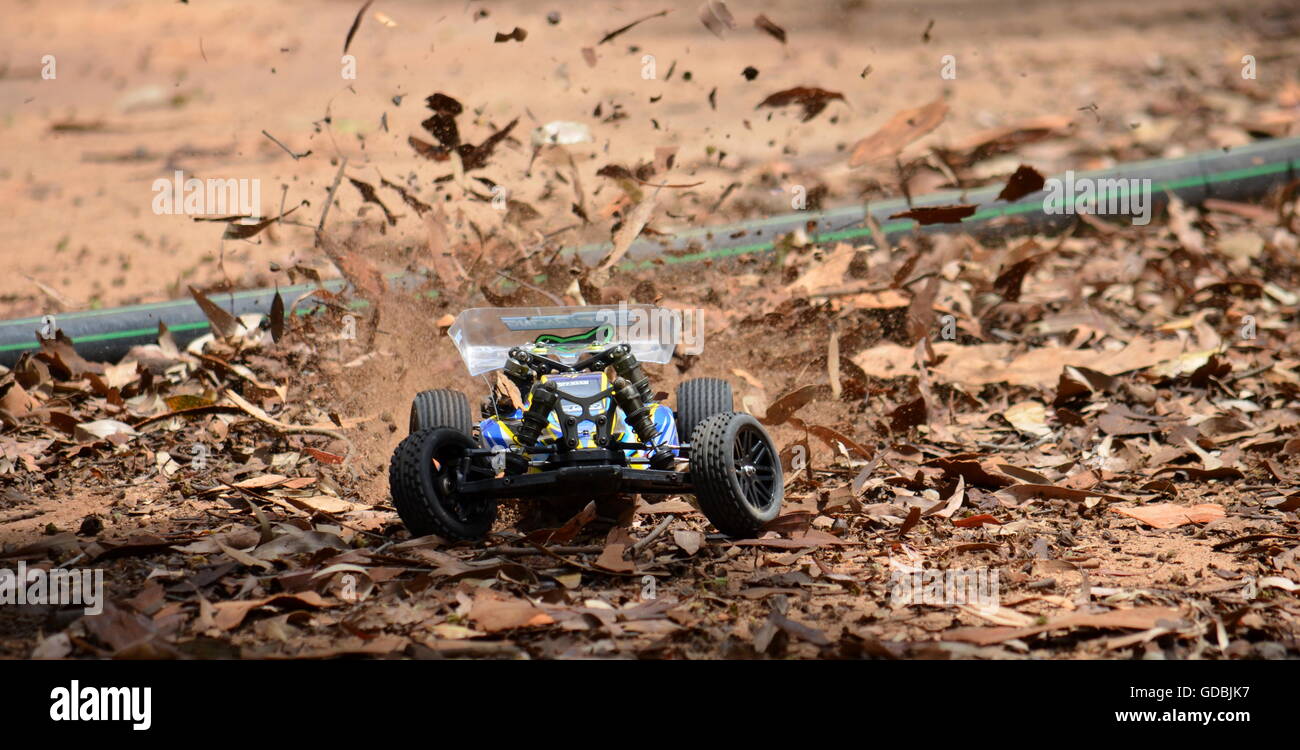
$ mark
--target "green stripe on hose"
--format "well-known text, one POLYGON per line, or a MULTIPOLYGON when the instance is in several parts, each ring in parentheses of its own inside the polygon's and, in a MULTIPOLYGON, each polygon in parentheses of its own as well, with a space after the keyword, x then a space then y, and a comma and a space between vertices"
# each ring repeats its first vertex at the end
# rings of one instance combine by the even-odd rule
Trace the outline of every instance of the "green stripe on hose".
MULTIPOLYGON (((1227 183, 1300 169, 1300 159, 1288 159, 1238 169, 1153 183, 1152 190, 1173 191, 1189 187, 1227 183)), ((770 251, 775 243, 775 238, 749 244, 703 250, 698 252, 663 256, 657 259, 668 264, 690 263, 770 251)), ((1048 205, 1040 201, 982 209, 954 227, 975 224, 989 219, 1043 211, 1048 205)), ((141 304, 127 307, 72 313, 78 319, 136 311, 158 310, 193 304, 186 300, 141 304)), ((733 226, 683 232, 677 237, 688 237, 789 223, 793 217, 788 215, 754 220, 733 226)), ((151 327, 84 335, 73 339, 74 344, 109 341, 149 336, 157 330, 151 327)), ((872 230, 867 227, 857 227, 838 231, 818 234, 819 241, 839 241, 871 236, 872 230)), ((912 219, 884 223, 880 228, 886 235, 909 231, 918 225, 912 219)), ((222 294, 219 298, 240 299, 267 294, 269 290, 248 290, 222 294)), ((0 344, 0 352, 31 350, 39 348, 35 342, 0 344)), ((1188 158, 1162 160, 1140 163, 1145 168, 1207 158, 1200 155, 1188 158)), ((207 328, 206 321, 171 325, 171 331, 191 331, 207 328)), ((1238 155, 1279 146, 1278 142, 1265 142, 1233 152, 1238 155)), ((1094 198, 1099 201, 1112 195, 1126 196, 1129 190, 1123 184, 1114 191, 1100 192, 1094 198)), ((623 268, 646 268, 654 265, 654 260, 624 261, 623 268)), ((6 325, 41 325, 41 316, 5 322, 6 325)), ((565 253, 599 250, 606 245, 590 245, 579 248, 564 248, 565 253)), ((946 196, 961 197, 964 193, 951 191, 932 197, 939 200, 946 196)), ((353 300, 349 306, 355 308, 369 306, 366 300, 353 300)), ((341 280, 324 281, 326 288, 344 286, 341 280)), ((1107 179, 1142 179, 1111 174, 1107 179)), ((1065 202, 1055 200, 1051 205, 1059 209, 1065 202)), ((311 309, 299 309, 296 314, 308 314, 311 309)), ((1083 195, 1075 199, 1076 204, 1083 200, 1083 195)), ((399 273, 389 278, 400 278, 399 273)))

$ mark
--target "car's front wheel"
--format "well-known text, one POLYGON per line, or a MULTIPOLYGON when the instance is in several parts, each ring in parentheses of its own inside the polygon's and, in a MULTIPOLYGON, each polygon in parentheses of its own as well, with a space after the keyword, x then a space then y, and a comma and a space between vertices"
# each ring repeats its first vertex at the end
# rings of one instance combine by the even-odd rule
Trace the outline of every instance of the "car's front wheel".
POLYGON ((479 466, 467 458, 468 451, 475 447, 474 439, 456 429, 441 427, 412 433, 400 443, 392 457, 389 474, 391 496, 397 512, 413 536, 437 535, 450 540, 477 540, 486 535, 497 517, 497 501, 471 498, 462 495, 459 488, 462 476, 476 474, 473 478, 491 476, 490 468, 479 466))
POLYGON ((761 424, 752 415, 728 412, 709 417, 697 426, 692 441, 691 476, 699 506, 708 519, 722 532, 734 537, 751 537, 779 514, 783 498, 783 475, 779 457, 772 440, 761 424))

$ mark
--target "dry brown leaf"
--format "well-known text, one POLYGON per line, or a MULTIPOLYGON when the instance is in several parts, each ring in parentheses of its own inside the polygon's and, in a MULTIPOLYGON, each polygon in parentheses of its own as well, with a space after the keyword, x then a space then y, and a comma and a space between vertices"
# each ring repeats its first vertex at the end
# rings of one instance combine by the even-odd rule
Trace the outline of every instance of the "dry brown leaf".
POLYGON ((999 490, 999 494, 1004 494, 1014 498, 1021 503, 1031 498, 1040 497, 1048 499, 1064 499, 1078 501, 1084 501, 1093 498, 1119 502, 1132 501, 1133 498, 1099 492, 1047 484, 1026 483, 1013 485, 999 490))
POLYGON ((608 533, 605 547, 595 563, 597 567, 617 573, 629 573, 636 569, 633 561, 625 559, 625 554, 634 542, 623 527, 616 527, 608 533))
POLYGON ((1112 629, 1146 630, 1155 627, 1160 621, 1176 622, 1182 617, 1178 610, 1160 607, 1141 607, 1127 610, 1119 610, 1098 614, 1080 612, 1062 617, 1045 624, 1022 628, 1004 627, 976 627, 960 628, 946 632, 943 636, 944 640, 966 642, 978 645, 992 645, 1014 639, 1022 639, 1053 630, 1069 630, 1081 627, 1112 629))
POLYGON ((1043 189, 1045 182, 1045 178, 1033 168, 1026 165, 1020 165, 1017 169, 1008 179, 1007 183, 997 197, 997 200, 1013 202, 1025 196, 1043 189))
POLYGON ((787 285, 786 290, 793 294, 814 294, 839 287, 847 276, 849 268, 857 252, 856 248, 846 243, 840 243, 820 261, 811 262, 805 271, 793 282, 787 285))
POLYGON ((1046 346, 1017 354, 1012 346, 1005 344, 986 344, 974 346, 963 346, 950 342, 938 342, 934 344, 935 353, 947 359, 932 368, 932 372, 938 381, 959 384, 965 388, 1001 383, 1049 389, 1057 383, 1063 367, 1069 365, 1085 367, 1110 375, 1143 369, 1177 357, 1182 352, 1182 344, 1175 340, 1152 340, 1137 338, 1120 351, 1103 351, 1046 346))
POLYGON ((938 150, 942 152, 946 160, 957 166, 967 166, 983 160, 1009 152, 1020 146, 1039 141, 1061 133, 1072 125, 1072 118, 1067 116, 1044 116, 1030 119, 977 133, 938 150))
POLYGON ((229 631, 239 626, 250 612, 261 607, 272 604, 280 606, 295 606, 314 608, 328 608, 336 605, 326 600, 314 591, 305 591, 295 594, 280 594, 256 599, 237 601, 220 602, 213 604, 214 613, 213 618, 215 627, 223 631, 229 631))
POLYGON ((826 108, 830 101, 837 100, 844 100, 843 94, 815 87, 796 87, 774 93, 765 98, 756 108, 769 107, 780 107, 792 104, 799 104, 803 110, 802 122, 810 121, 826 108))
POLYGON ((943 121, 948 111, 948 105, 940 98, 918 108, 899 111, 878 131, 854 144, 849 163, 850 167, 858 167, 878 159, 892 159, 909 144, 938 127, 943 121))
POLYGON ((487 589, 479 589, 474 596, 469 618, 482 630, 491 633, 522 628, 538 627, 552 624, 556 621, 545 612, 528 601, 487 589))
POLYGON ((783 424, 798 410, 815 399, 823 390, 827 390, 828 386, 807 385, 785 394, 776 399, 768 408, 766 414, 760 420, 764 425, 773 426, 783 424))
POLYGON ((693 530, 675 530, 673 533, 673 538, 676 544, 689 556, 694 555, 704 543, 704 536, 701 532, 693 530))
POLYGON ((773 22, 766 15, 760 14, 754 20, 755 27, 766 32, 775 38, 783 44, 787 44, 787 33, 783 28, 773 22))
POLYGON ((724 31, 737 28, 733 17, 722 0, 707 0, 701 8, 699 18, 706 28, 719 38, 724 38, 724 31))
POLYGON ((1208 523, 1225 517, 1225 511, 1222 506, 1210 503, 1186 506, 1169 503, 1163 503, 1129 508, 1113 507, 1112 511, 1135 518, 1148 525, 1160 529, 1169 529, 1190 523, 1208 523))
POLYGON ((863 351, 851 357, 851 361, 870 376, 885 379, 891 379, 908 375, 915 375, 916 364, 912 347, 902 346, 891 342, 887 342, 863 351))
POLYGON ((651 218, 655 210, 660 189, 656 189, 653 194, 647 197, 629 213, 613 238, 613 246, 607 256, 593 272, 592 276, 600 286, 607 281, 611 270, 625 255, 651 218))
POLYGON ((890 215, 889 218, 894 219, 904 218, 913 220, 922 226, 937 224, 956 224, 975 213, 978 209, 978 205, 942 205, 940 206, 928 206, 914 207, 907 210, 890 215))
POLYGON ((243 326, 233 315, 210 300, 205 294, 191 285, 188 290, 208 320, 213 331, 218 336, 225 339, 233 338, 243 332, 243 326))
POLYGON ((1046 423, 1046 409, 1043 403, 1030 400, 1014 404, 1003 412, 1003 416, 1019 431, 1036 439, 1052 435, 1052 430, 1046 423))

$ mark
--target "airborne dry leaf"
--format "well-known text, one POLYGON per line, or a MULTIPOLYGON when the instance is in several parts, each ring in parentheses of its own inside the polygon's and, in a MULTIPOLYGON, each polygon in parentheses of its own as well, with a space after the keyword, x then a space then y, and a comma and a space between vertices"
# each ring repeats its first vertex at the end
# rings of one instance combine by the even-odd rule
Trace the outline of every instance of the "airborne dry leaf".
POLYGON ((724 31, 736 28, 733 17, 722 0, 706 0, 700 11, 700 20, 712 33, 720 39, 725 38, 724 31))
POLYGON ((959 223, 964 219, 974 214, 979 208, 975 205, 946 205, 944 206, 931 206, 917 207, 890 215, 891 219, 903 218, 912 219, 920 225, 959 223))
POLYGON ((755 27, 768 33, 783 44, 787 43, 787 35, 785 29, 771 21, 766 15, 760 14, 755 18, 754 23, 755 27))
POLYGON ((909 144, 937 128, 945 120, 949 106, 941 99, 937 99, 923 106, 898 112, 880 129, 856 143, 851 152, 849 167, 859 167, 880 159, 892 159, 909 144))
POLYGON ((1045 178, 1030 166, 1020 165, 1008 180, 1006 185, 996 198, 1000 200, 1013 202, 1029 194, 1043 189, 1045 182, 1045 178))
POLYGON ((815 87, 802 86, 784 90, 771 94, 758 104, 756 108, 769 107, 780 107, 796 104, 800 105, 803 111, 802 121, 806 122, 814 118, 825 109, 830 102, 836 100, 844 100, 843 94, 815 87))

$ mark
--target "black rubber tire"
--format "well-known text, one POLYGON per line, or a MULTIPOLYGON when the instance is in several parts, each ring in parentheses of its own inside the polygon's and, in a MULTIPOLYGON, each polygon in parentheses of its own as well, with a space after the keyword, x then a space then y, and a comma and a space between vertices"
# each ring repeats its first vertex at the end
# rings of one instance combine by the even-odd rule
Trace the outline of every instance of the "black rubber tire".
POLYGON ((693 443, 693 434, 696 427, 706 419, 717 414, 726 413, 734 411, 734 398, 731 386, 727 381, 715 378, 697 378, 684 381, 677 386, 676 393, 678 431, 680 440, 693 443))
POLYGON ((414 433, 405 438, 393 453, 389 469, 390 494, 397 512, 413 536, 417 537, 435 534, 449 540, 478 540, 488 533, 497 517, 496 501, 475 502, 462 507, 454 486, 448 487, 445 472, 476 445, 473 438, 454 429, 444 427, 414 433), (441 468, 434 466, 434 459, 438 460, 441 468))
POLYGON ((422 391, 416 395, 412 403, 409 424, 409 432, 413 434, 420 431, 445 427, 454 429, 466 435, 471 435, 473 424, 472 412, 467 397, 460 391, 449 389, 436 389, 422 391))
POLYGON ((711 416, 698 425, 692 444, 691 476, 700 508, 713 525, 725 534, 734 537, 752 537, 766 524, 779 515, 783 498, 783 475, 778 453, 768 433, 752 415, 741 413, 725 413, 711 416), (746 476, 743 467, 748 463, 756 468, 755 476, 746 476), (743 448, 748 448, 744 459, 736 455, 743 448))

